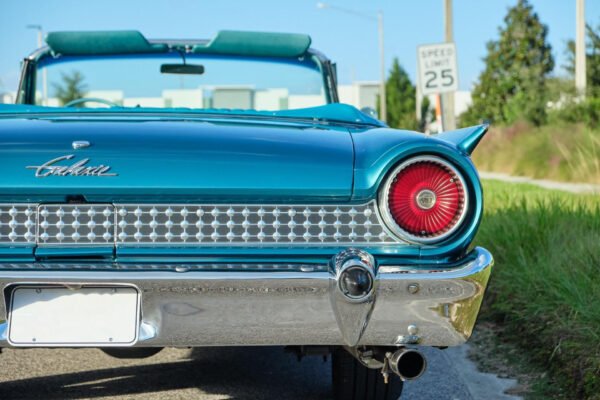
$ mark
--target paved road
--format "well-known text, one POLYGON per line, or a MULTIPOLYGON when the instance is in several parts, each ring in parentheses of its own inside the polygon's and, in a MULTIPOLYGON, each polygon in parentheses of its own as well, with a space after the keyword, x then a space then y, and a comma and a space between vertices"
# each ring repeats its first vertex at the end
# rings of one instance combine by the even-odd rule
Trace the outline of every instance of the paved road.
MULTIPOLYGON (((86 398, 137 399, 192 399, 209 400, 234 399, 239 400, 270 399, 287 400, 330 399, 330 363, 316 357, 305 358, 300 364, 291 354, 284 353, 281 348, 270 348, 182 349, 166 349, 154 357, 141 360, 120 360, 112 358, 95 349, 33 349, 21 350, 5 349, 0 356, 0 399, 82 399, 86 398)), ((406 384, 403 399, 469 400, 473 399, 467 386, 446 353, 436 349, 427 350, 429 369, 420 380, 406 384)))

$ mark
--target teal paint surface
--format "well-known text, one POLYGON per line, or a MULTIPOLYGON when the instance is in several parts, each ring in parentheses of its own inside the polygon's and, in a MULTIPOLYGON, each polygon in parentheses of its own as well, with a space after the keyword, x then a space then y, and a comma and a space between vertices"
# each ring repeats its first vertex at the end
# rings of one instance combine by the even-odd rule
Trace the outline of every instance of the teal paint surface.
POLYGON ((58 117, 39 119, 0 119, 0 196, 0 200, 21 199, 31 201, 65 201, 65 196, 83 196, 89 202, 118 201, 158 202, 162 200, 196 202, 232 202, 248 200, 259 201, 348 201, 351 195, 353 150, 350 135, 346 129, 328 129, 302 124, 277 124, 228 121, 217 122, 208 120, 123 118, 58 117), (110 166, 109 172, 117 176, 50 176, 39 178, 29 166, 40 166, 60 156, 74 156, 69 160, 64 160, 57 164, 67 166, 87 158, 89 166, 110 166), (72 141, 87 140, 92 144, 89 148, 73 150, 72 141))
MULTIPOLYGON (((468 155, 484 131, 480 126, 460 133, 435 136, 387 128, 381 124, 361 123, 345 117, 359 111, 340 105, 319 110, 331 119, 305 117, 314 111, 299 111, 296 117, 249 113, 243 116, 227 114, 207 115, 184 110, 172 111, 145 110, 136 112, 114 111, 90 112, 27 106, 7 106, 0 114, 0 201, 63 202, 67 196, 83 196, 88 202, 158 202, 229 203, 233 202, 306 203, 363 203, 377 198, 379 186, 393 167, 405 159, 420 154, 438 155, 455 165, 467 182, 470 207, 465 223, 455 234, 435 245, 386 246, 366 248, 384 263, 410 265, 418 263, 438 264, 450 262, 465 253, 475 235, 482 215, 483 197, 478 175, 468 155), (34 177, 35 171, 25 166, 37 166, 63 155, 73 155, 72 161, 89 159, 88 165, 107 165, 116 176, 100 177, 34 177), (92 146, 74 151, 70 145, 77 140, 88 140, 92 146)), ((298 262, 326 260, 342 248, 283 248, 260 248, 116 249, 121 261, 178 261, 271 259, 281 261, 298 262)), ((33 248, 15 249, 6 248, 0 254, 1 259, 30 259, 33 248)), ((57 257, 79 256, 78 250, 56 250, 42 251, 38 255, 57 257)), ((110 256, 108 249, 102 255, 110 256)))

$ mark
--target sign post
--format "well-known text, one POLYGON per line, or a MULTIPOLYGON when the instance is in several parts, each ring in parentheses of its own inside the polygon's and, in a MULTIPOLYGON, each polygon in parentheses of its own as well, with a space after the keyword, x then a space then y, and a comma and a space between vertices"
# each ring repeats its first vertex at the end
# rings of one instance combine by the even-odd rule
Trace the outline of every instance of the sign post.
POLYGON ((419 46, 417 51, 418 55, 418 82, 421 95, 425 96, 434 94, 438 96, 443 93, 452 93, 458 90, 458 72, 456 56, 456 49, 454 43, 442 43, 419 46))

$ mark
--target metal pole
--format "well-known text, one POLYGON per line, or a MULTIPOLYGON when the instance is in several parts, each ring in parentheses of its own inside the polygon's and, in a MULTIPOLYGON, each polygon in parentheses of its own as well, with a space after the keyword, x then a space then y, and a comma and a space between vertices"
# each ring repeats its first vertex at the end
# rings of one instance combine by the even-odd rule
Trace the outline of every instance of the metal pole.
POLYGON ((575 84, 577 92, 580 96, 585 96, 586 88, 586 60, 585 37, 585 0, 576 0, 576 34, 575 69, 575 84))
POLYGON ((415 112, 416 117, 420 122, 421 116, 421 98, 422 96, 420 92, 420 75, 418 61, 417 63, 416 85, 415 89, 416 101, 416 107, 415 112))
MULTIPOLYGON (((47 105, 48 92, 47 87, 47 69, 43 67, 42 72, 42 105, 47 105)), ((43 31, 41 25, 38 30, 38 48, 41 48, 43 45, 43 31)))
POLYGON ((380 114, 381 112, 380 118, 383 122, 387 122, 387 111, 386 92, 385 69, 384 39, 384 29, 383 14, 380 10, 377 15, 378 27, 379 46, 380 58, 380 114))
POLYGON ((385 65, 384 42, 384 29, 383 12, 379 10, 376 17, 372 15, 364 13, 358 11, 321 2, 317 2, 317 8, 322 9, 330 9, 334 10, 366 19, 377 22, 378 30, 378 35, 380 58, 380 104, 380 119, 384 122, 386 122, 387 118, 386 95, 385 80, 385 65))
MULTIPOLYGON (((443 126, 445 130, 452 130, 456 129, 454 98, 455 92, 444 93, 442 97, 443 107, 443 119, 444 121, 443 126)), ((453 42, 453 25, 452 4, 452 0, 444 0, 445 30, 445 42, 453 42)))
POLYGON ((441 96, 440 94, 436 94, 435 97, 435 102, 436 100, 435 106, 436 116, 437 128, 437 132, 440 133, 445 131, 445 128, 443 116, 443 108, 441 96))
MULTIPOLYGON (((47 105, 47 72, 44 67, 42 70, 42 105, 47 105)), ((41 25, 27 25, 26 27, 29 29, 33 29, 37 30, 37 46, 39 50, 43 45, 43 29, 41 25)))

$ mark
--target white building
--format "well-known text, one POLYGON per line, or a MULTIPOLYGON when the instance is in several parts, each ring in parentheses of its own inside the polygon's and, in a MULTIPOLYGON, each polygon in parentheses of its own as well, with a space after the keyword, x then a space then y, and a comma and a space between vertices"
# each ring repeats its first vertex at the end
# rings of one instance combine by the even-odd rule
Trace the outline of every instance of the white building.
POLYGON ((253 109, 253 100, 254 88, 247 86, 223 86, 219 87, 213 87, 212 92, 210 108, 214 108, 219 109, 219 108, 232 109, 253 109))
POLYGON ((273 88, 275 89, 257 90, 254 91, 254 108, 257 110, 276 110, 285 109, 289 108, 288 100, 289 96, 289 92, 287 88, 273 88))
POLYGON ((339 99, 341 103, 349 104, 359 109, 368 108, 375 110, 377 110, 378 96, 380 89, 380 85, 378 81, 366 81, 364 82, 353 82, 352 84, 342 85, 338 85, 338 89, 339 99))
POLYGON ((0 104, 13 104, 15 100, 16 94, 17 93, 3 92, 5 93, 0 93, 0 104))
POLYGON ((318 95, 289 95, 288 100, 288 109, 308 108, 322 105, 324 101, 324 94, 318 95))
POLYGON ((180 108, 178 107, 187 108, 202 108, 204 105, 204 91, 200 88, 198 89, 188 89, 166 90, 162 91, 162 97, 164 100, 164 106, 167 107, 180 108))

